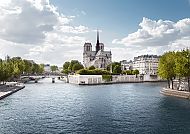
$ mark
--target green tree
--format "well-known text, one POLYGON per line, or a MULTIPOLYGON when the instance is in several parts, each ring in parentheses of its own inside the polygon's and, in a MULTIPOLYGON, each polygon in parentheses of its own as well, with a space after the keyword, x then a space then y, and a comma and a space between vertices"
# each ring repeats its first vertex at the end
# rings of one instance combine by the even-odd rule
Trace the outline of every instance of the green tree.
POLYGON ((61 72, 68 75, 69 74, 69 70, 67 69, 65 69, 61 72))
POLYGON ((14 79, 15 77, 16 79, 20 78, 20 75, 23 74, 32 74, 30 73, 37 74, 41 74, 43 72, 44 68, 43 64, 40 65, 27 60, 22 60, 22 58, 20 57, 15 57, 11 58, 7 56, 6 60, 1 60, 0 58, 0 82, 2 82, 14 79))
POLYGON ((185 71, 184 75, 187 79, 188 85, 188 89, 190 92, 190 49, 187 49, 182 52, 184 56, 185 57, 186 57, 185 71))
MULTIPOLYGON (((175 73, 179 80, 179 84, 180 86, 181 82, 181 80, 184 76, 185 78, 185 69, 186 59, 182 53, 180 52, 176 52, 175 63, 175 73)), ((179 86, 178 87, 177 89, 179 89, 179 86)))
POLYGON ((106 70, 97 69, 91 70, 85 69, 81 69, 77 71, 77 74, 84 75, 110 75, 110 72, 106 70))
POLYGON ((121 63, 117 62, 112 62, 114 63, 109 64, 106 68, 107 71, 111 71, 110 70, 113 72, 114 69, 116 65, 120 66, 121 69, 121 63), (111 69, 112 68, 112 70, 111 69))
POLYGON ((39 67, 39 74, 45 73, 44 72, 44 64, 40 64, 39 67))
POLYGON ((135 69, 137 70, 133 70, 132 73, 132 74, 136 75, 136 78, 139 73, 139 70, 135 69))
POLYGON ((38 64, 34 63, 32 66, 32 74, 39 74, 39 68, 40 68, 38 64))
POLYGON ((89 70, 85 69, 80 69, 82 70, 78 70, 77 73, 77 74, 84 75, 90 75, 89 70))
POLYGON ((179 85, 181 84, 181 80, 182 78, 186 78, 188 82, 188 89, 190 92, 189 76, 190 78, 190 52, 187 48, 187 50, 184 50, 180 52, 176 52, 175 65, 175 71, 177 78, 178 76, 179 81, 179 85))
POLYGON ((108 66, 107 64, 106 70, 109 71, 110 71, 111 68, 111 64, 109 64, 108 66))
POLYGON ((70 65, 70 61, 69 63, 68 61, 64 63, 63 66, 63 70, 68 69, 70 65))
POLYGON ((113 73, 116 74, 121 74, 122 70, 121 71, 121 66, 117 65, 115 65, 113 69, 113 73))
POLYGON ((164 54, 163 54, 160 59, 159 61, 158 70, 158 75, 163 78, 168 80, 168 86, 170 89, 170 83, 172 83, 172 90, 173 88, 173 78, 174 80, 176 76, 175 71, 175 56, 176 56, 175 52, 168 52, 164 54))
POLYGON ((133 70, 126 70, 126 74, 129 75, 133 75, 133 70))
POLYGON ((81 63, 77 60, 71 60, 70 64, 68 68, 69 71, 73 71, 72 68, 73 70, 73 65, 78 63, 79 64, 81 63))
POLYGON ((72 71, 74 71, 74 72, 84 68, 82 64, 78 63, 75 63, 72 67, 72 71))
POLYGON ((14 65, 13 72, 13 76, 17 78, 20 76, 21 72, 21 70, 19 68, 19 63, 15 63, 14 65))
POLYGON ((25 66, 24 62, 21 57, 14 57, 12 58, 8 61, 6 62, 10 62, 9 61, 13 63, 14 67, 14 76, 18 77, 22 74, 23 74, 25 66))
POLYGON ((24 66, 24 73, 27 74, 27 75, 32 73, 32 63, 31 62, 27 60, 23 60, 24 66))
POLYGON ((13 67, 11 62, 5 61, 0 60, 0 82, 3 82, 3 84, 5 80, 6 81, 10 78, 12 77, 13 71, 13 67))
POLYGON ((91 66, 87 69, 92 70, 97 69, 93 66, 91 66))
POLYGON ((52 72, 54 72, 58 70, 58 67, 55 65, 53 65, 50 67, 52 72))
POLYGON ((114 71, 115 66, 119 66, 121 69, 121 63, 117 62, 113 62, 112 65, 112 71, 114 71))

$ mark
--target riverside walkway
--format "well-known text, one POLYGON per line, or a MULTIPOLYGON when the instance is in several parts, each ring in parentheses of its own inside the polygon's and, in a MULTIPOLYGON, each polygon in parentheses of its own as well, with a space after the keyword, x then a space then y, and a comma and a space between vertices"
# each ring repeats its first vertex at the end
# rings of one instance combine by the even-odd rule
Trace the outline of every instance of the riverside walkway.
POLYGON ((172 96, 186 99, 190 99, 190 92, 184 91, 180 91, 167 88, 163 88, 160 92, 162 94, 168 96, 172 96))
POLYGON ((16 85, 0 85, 0 99, 2 99, 20 90, 24 88, 26 86, 22 85, 14 84, 16 85))

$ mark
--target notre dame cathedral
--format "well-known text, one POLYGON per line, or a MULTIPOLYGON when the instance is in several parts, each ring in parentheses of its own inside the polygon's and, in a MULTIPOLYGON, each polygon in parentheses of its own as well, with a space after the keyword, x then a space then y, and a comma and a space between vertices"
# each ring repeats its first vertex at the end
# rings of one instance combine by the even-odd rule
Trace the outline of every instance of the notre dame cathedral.
POLYGON ((87 67, 93 66, 97 68, 104 69, 108 66, 107 65, 111 64, 112 60, 112 56, 111 51, 104 51, 104 44, 99 42, 99 33, 97 30, 97 41, 95 49, 95 51, 92 51, 92 44, 90 43, 86 43, 84 44, 83 61, 84 66, 87 67))

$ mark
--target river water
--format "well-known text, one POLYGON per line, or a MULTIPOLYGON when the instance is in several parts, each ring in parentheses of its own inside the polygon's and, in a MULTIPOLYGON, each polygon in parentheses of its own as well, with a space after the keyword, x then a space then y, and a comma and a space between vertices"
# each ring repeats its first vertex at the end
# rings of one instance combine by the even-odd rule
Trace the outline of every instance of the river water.
POLYGON ((111 133, 144 134, 190 134, 190 101, 178 98, 162 96, 159 92, 160 90, 166 83, 137 83, 119 84, 109 85, 87 86, 82 86, 69 84, 56 80, 56 83, 52 84, 50 79, 44 79, 39 81, 39 83, 27 84, 25 89, 21 90, 14 94, 0 101, 0 134, 37 133, 88 133, 92 134, 96 133, 100 134, 111 133))

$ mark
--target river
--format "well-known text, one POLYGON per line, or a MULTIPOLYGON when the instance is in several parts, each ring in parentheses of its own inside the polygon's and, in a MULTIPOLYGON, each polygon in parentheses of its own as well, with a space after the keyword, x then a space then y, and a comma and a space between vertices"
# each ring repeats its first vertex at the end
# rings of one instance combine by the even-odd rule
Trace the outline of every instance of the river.
POLYGON ((92 134, 96 133, 101 134, 109 133, 146 134, 150 133, 153 134, 190 134, 190 101, 188 100, 164 96, 159 93, 160 90, 166 83, 136 83, 118 84, 108 85, 86 86, 82 86, 69 84, 56 80, 56 83, 51 83, 51 79, 44 79, 39 81, 39 83, 27 84, 25 88, 6 98, 0 101, 0 132, 1 134, 38 133, 88 133, 92 134))

